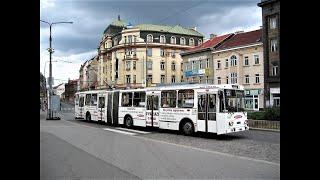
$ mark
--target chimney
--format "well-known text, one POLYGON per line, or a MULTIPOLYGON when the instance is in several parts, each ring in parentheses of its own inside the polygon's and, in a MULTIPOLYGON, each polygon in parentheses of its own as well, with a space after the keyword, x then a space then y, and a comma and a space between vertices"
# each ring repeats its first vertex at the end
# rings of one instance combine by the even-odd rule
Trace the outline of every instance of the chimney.
POLYGON ((210 39, 212 39, 216 37, 218 35, 214 34, 210 34, 210 39))
POLYGON ((120 21, 120 15, 118 15, 118 21, 120 21))
POLYGON ((241 30, 240 31, 236 31, 235 34, 243 33, 245 31, 241 30))

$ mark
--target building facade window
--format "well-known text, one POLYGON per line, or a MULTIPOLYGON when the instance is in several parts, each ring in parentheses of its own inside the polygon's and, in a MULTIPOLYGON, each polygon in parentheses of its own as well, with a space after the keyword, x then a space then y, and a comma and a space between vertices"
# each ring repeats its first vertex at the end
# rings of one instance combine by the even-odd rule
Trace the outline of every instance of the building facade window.
POLYGON ((137 36, 134 35, 134 41, 132 42, 137 42, 137 36))
POLYGON ((126 83, 129 84, 131 83, 131 76, 130 75, 126 75, 126 83))
POLYGON ((148 83, 152 83, 152 75, 148 75, 147 77, 147 81, 148 83))
POLYGON ((226 84, 229 84, 229 78, 230 77, 226 76, 226 84))
POLYGON ((191 70, 195 69, 195 61, 192 61, 192 66, 191 70))
POLYGON ((244 61, 245 66, 249 66, 249 58, 250 57, 246 56, 244 58, 245 63, 244 61))
POLYGON ((128 43, 130 43, 131 45, 132 41, 132 35, 129 35, 128 38, 128 43))
POLYGON ((183 63, 181 63, 181 67, 180 65, 181 68, 181 71, 183 71, 183 63))
POLYGON ((209 59, 207 59, 206 62, 206 68, 209 68, 209 59))
POLYGON ((272 39, 270 40, 270 44, 271 48, 270 46, 271 52, 277 52, 278 48, 278 44, 277 39, 272 39))
POLYGON ((230 77, 231 75, 231 84, 237 84, 237 73, 231 73, 230 77))
POLYGON ((136 61, 133 61, 133 70, 136 70, 136 61))
POLYGON ((166 62, 162 61, 160 63, 160 68, 161 70, 165 70, 165 63, 166 62))
POLYGON ((273 65, 272 70, 272 76, 277 76, 278 74, 278 65, 273 65))
POLYGON ((175 62, 172 62, 171 67, 172 71, 175 71, 176 70, 176 66, 175 62))
POLYGON ((148 70, 152 70, 152 61, 148 61, 147 64, 147 68, 148 70))
POLYGON ((227 69, 228 65, 228 59, 226 59, 225 62, 225 66, 227 69))
POLYGON ((180 43, 181 45, 185 45, 186 43, 185 38, 183 37, 180 38, 180 43))
POLYGON ((116 37, 114 40, 114 45, 118 45, 118 39, 116 37))
POLYGON ((165 83, 165 75, 161 75, 161 80, 160 81, 162 84, 165 83))
POLYGON ((209 78, 210 77, 206 76, 206 83, 209 83, 209 78))
POLYGON ((221 84, 221 77, 217 77, 217 83, 220 84, 221 84))
POLYGON ((202 69, 202 61, 203 60, 199 61, 199 69, 202 69))
POLYGON ((147 37, 147 41, 148 43, 152 43, 153 41, 153 36, 150 34, 148 34, 147 37))
POLYGON ((232 57, 231 55, 230 61, 231 59, 230 66, 237 66, 237 58, 234 54, 232 57))
POLYGON ((126 61, 126 70, 130 70, 131 68, 131 61, 126 61))
POLYGON ((133 75, 133 83, 136 83, 136 75, 133 75))
POLYGON ((175 75, 172 75, 171 82, 174 83, 176 82, 175 75))
POLYGON ((161 47, 160 52, 160 56, 163 57, 165 56, 164 48, 163 50, 161 47))
POLYGON ((183 74, 181 77, 181 82, 184 82, 183 78, 183 74))
POLYGON ((195 39, 191 38, 189 40, 189 46, 194 46, 194 40, 195 39))
POLYGON ((259 55, 254 55, 255 64, 260 64, 259 59, 259 55))
POLYGON ((255 80, 256 78, 255 83, 260 83, 260 79, 259 74, 255 74, 255 80))
POLYGON ((164 35, 161 35, 160 38, 160 43, 166 43, 166 39, 164 35))
POLYGON ((151 57, 152 55, 152 48, 148 48, 147 51, 147 56, 151 57))
POLYGON ((170 43, 172 44, 176 44, 176 40, 175 36, 172 36, 170 39, 170 43))
POLYGON ((217 68, 220 69, 221 68, 221 64, 220 60, 218 61, 217 62, 217 68))
POLYGON ((277 17, 275 16, 271 17, 269 19, 269 25, 270 29, 276 29, 277 27, 277 17))
POLYGON ((201 75, 199 78, 199 83, 201 83, 203 78, 201 75))
POLYGON ((249 84, 250 83, 249 79, 249 75, 245 75, 245 84, 249 84))
POLYGON ((127 43, 127 36, 124 36, 125 44, 127 43))

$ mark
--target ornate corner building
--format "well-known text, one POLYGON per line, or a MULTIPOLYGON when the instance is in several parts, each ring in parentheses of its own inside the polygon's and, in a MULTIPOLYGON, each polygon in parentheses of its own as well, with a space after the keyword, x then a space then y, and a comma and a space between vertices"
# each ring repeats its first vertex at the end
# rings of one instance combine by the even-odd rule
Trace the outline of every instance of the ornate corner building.
POLYGON ((120 15, 117 20, 111 23, 104 32, 102 39, 98 48, 98 74, 97 79, 99 84, 97 87, 98 89, 113 88, 136 88, 150 86, 154 86, 158 84, 181 83, 183 79, 183 64, 180 54, 192 47, 202 44, 204 36, 193 28, 188 29, 178 25, 174 26, 147 24, 139 24, 134 26, 120 19, 120 15))

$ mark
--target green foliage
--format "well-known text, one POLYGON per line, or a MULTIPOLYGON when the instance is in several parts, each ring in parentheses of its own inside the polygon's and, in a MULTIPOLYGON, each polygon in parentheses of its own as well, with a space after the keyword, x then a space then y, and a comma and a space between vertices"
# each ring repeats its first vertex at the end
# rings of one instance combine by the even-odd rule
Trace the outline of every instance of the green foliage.
POLYGON ((248 111, 248 115, 247 113, 248 119, 259 120, 265 120, 264 115, 266 114, 262 111, 248 111))
POLYGON ((280 119, 280 107, 273 107, 271 108, 266 108, 265 111, 265 118, 268 120, 275 120, 279 121, 280 119))
POLYGON ((248 119, 259 120, 275 120, 280 121, 280 107, 273 107, 269 108, 265 108, 264 111, 248 111, 247 113, 248 119))

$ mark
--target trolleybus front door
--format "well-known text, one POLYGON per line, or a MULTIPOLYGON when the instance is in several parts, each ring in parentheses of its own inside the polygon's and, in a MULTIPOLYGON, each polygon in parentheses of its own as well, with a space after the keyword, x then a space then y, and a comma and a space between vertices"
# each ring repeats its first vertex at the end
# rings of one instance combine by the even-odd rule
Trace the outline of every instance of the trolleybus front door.
POLYGON ((146 117, 146 126, 159 127, 159 95, 147 95, 147 100, 146 117))
POLYGON ((198 93, 198 131, 209 132, 215 132, 216 128, 216 96, 215 94, 207 93, 198 93))
POLYGON ((100 121, 105 122, 106 120, 106 112, 105 107, 106 101, 105 103, 106 99, 105 94, 98 94, 98 109, 97 107, 98 111, 98 121, 100 121))
POLYGON ((79 114, 78 117, 81 118, 85 118, 84 109, 84 96, 85 95, 81 94, 79 96, 79 105, 78 110, 79 114))

